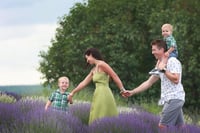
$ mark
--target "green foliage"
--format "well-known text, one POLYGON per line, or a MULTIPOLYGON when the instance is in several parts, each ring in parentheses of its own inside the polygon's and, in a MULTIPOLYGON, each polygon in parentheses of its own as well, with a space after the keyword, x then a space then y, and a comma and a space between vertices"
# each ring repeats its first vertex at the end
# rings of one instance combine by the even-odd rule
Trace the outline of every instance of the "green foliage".
POLYGON ((50 89, 46 88, 45 87, 42 91, 42 95, 46 97, 49 97, 51 95, 52 91, 50 89))
POLYGON ((148 112, 158 115, 161 113, 162 109, 162 107, 157 105, 159 104, 155 103, 157 102, 152 101, 148 103, 144 102, 140 104, 142 105, 139 106, 141 106, 148 112))
POLYGON ((197 124, 195 125, 200 125, 200 112, 198 107, 189 107, 186 109, 184 109, 184 112, 185 116, 184 116, 187 122, 188 123, 197 124))
POLYGON ((0 102, 5 103, 12 103, 16 102, 16 99, 14 97, 6 95, 7 94, 0 94, 0 102))
MULTIPOLYGON (((183 82, 186 93, 186 106, 192 105, 193 106, 197 105, 200 101, 199 97, 200 93, 199 83, 200 75, 200 67, 198 62, 200 55, 200 36, 198 35, 200 15, 200 10, 198 6, 200 2, 195 0, 163 0, 165 1, 155 0, 150 1, 144 0, 88 0, 88 2, 82 3, 77 3, 71 10, 69 15, 64 15, 59 21, 59 25, 55 38, 51 41, 52 45, 47 52, 41 51, 40 54, 41 59, 39 71, 44 75, 45 85, 49 85, 56 84, 58 77, 65 75, 69 77, 74 85, 77 85, 87 74, 90 71, 84 67, 86 65, 83 54, 86 49, 90 47, 96 47, 102 52, 106 60, 117 73, 120 77, 127 89, 132 89, 148 78, 147 73, 155 66, 155 60, 151 53, 150 42, 156 38, 162 38, 161 33, 161 25, 164 23, 171 23, 174 27, 174 35, 178 45, 179 57, 183 65, 183 82)), ((158 82, 152 88, 147 91, 129 99, 130 102, 139 101, 142 99, 149 101, 152 99, 158 99, 160 95, 160 86, 158 82)), ((118 91, 113 83, 110 84, 114 91, 118 91)))
POLYGON ((91 89, 93 88, 90 88, 86 87, 86 88, 78 93, 76 93, 76 96, 75 94, 73 98, 79 101, 84 101, 91 102, 92 100, 94 90, 91 89))

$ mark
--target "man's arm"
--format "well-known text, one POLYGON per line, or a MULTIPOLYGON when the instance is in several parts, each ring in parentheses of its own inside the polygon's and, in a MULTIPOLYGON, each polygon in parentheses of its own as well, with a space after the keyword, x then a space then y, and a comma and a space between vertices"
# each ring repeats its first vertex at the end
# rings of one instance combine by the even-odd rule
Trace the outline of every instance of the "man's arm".
POLYGON ((173 73, 166 69, 166 64, 165 64, 161 62, 158 67, 160 70, 165 70, 164 73, 167 78, 172 82, 176 84, 178 84, 180 76, 180 74, 178 73, 173 73))
POLYGON ((179 73, 171 73, 170 71, 166 70, 165 73, 164 73, 169 80, 174 83, 177 84, 179 83, 179 79, 180 75, 179 73))
POLYGON ((127 93, 124 95, 131 96, 144 91, 151 87, 159 78, 159 77, 153 75, 151 76, 150 76, 148 80, 144 81, 144 82, 134 89, 130 90, 132 91, 128 91, 124 92, 127 93))

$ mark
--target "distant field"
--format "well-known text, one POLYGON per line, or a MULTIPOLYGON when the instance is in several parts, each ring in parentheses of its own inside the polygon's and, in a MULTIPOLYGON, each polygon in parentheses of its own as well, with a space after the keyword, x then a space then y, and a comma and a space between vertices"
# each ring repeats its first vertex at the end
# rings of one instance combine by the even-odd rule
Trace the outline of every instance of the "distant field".
POLYGON ((21 95, 36 95, 41 94, 44 88, 42 85, 15 85, 11 86, 0 86, 0 91, 6 92, 4 91, 10 92, 14 92, 21 95))

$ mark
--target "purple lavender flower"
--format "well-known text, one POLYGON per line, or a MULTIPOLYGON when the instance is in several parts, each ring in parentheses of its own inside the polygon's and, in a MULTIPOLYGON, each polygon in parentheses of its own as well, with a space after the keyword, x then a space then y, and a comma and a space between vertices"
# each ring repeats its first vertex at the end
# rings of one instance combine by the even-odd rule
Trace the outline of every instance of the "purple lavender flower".
POLYGON ((83 124, 86 124, 87 126, 89 119, 90 105, 89 103, 77 103, 79 104, 71 105, 69 109, 69 113, 70 113, 81 120, 83 124))
MULTIPOLYGON (((150 126, 153 124, 149 124, 149 122, 145 120, 143 120, 140 118, 144 116, 139 114, 133 113, 124 113, 122 114, 121 114, 117 117, 109 117, 100 119, 95 121, 95 122, 90 125, 89 130, 90 133, 155 133, 154 129, 150 126)), ((155 121, 151 121, 154 123, 155 123, 155 121)))
POLYGON ((146 112, 133 111, 127 112, 120 112, 119 116, 113 117, 106 117, 95 121, 88 126, 89 113, 90 107, 89 103, 76 104, 69 106, 69 112, 58 111, 50 109, 46 111, 44 109, 45 104, 43 101, 35 100, 21 100, 13 104, 4 103, 0 103, 0 132, 5 133, 16 133, 20 132, 37 133, 195 133, 200 132, 200 127, 193 125, 186 125, 181 128, 171 126, 165 129, 161 130, 158 128, 159 116, 154 115, 146 112))
POLYGON ((16 99, 16 101, 19 101, 22 97, 20 95, 13 92, 10 92, 6 91, 4 92, 0 92, 0 95, 4 94, 8 96, 12 97, 16 99))
POLYGON ((64 112, 52 110, 45 111, 44 108, 45 103, 38 101, 27 100, 25 101, 21 101, 15 104, 0 104, 1 110, 0 109, 0 114, 4 114, 0 116, 0 123, 1 127, 0 128, 0 132, 28 132, 33 133, 37 132, 46 133, 46 132, 51 133, 87 133, 87 129, 78 118, 73 116, 72 114, 64 112))

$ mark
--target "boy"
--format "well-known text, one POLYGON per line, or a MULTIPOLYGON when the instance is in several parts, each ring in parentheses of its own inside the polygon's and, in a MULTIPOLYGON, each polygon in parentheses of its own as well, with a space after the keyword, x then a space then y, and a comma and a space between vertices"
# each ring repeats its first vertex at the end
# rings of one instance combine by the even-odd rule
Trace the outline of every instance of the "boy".
MULTIPOLYGON (((69 102, 68 98, 69 92, 65 91, 68 89, 69 85, 69 81, 68 77, 60 77, 58 80, 58 85, 59 89, 58 89, 51 94, 46 104, 45 109, 46 111, 51 104, 52 104, 53 108, 59 110, 63 111, 67 111, 68 107, 68 102, 69 102)), ((72 104, 72 102, 69 103, 72 104)))
MULTIPOLYGON (((161 61, 165 64, 167 64, 168 58, 172 57, 176 57, 177 59, 178 55, 178 52, 176 42, 173 36, 172 37, 173 27, 171 24, 164 24, 161 29, 162 31, 163 40, 166 42, 167 46, 167 51, 165 52, 165 56, 163 57, 161 61)), ((157 70, 157 67, 159 63, 159 61, 157 61, 156 67, 148 73, 151 75, 158 75, 160 71, 161 73, 162 71, 161 72, 158 68, 157 70)))

